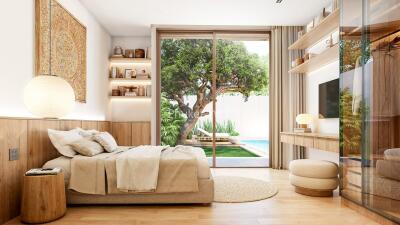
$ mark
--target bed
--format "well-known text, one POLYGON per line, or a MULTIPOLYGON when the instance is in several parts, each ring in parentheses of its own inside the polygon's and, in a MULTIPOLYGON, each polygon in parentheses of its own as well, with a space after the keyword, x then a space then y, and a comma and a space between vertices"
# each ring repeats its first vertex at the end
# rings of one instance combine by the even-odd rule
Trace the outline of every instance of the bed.
MULTIPOLYGON (((76 134, 77 130, 64 132, 49 130, 49 136, 53 144, 62 155, 45 163, 42 168, 50 168, 59 167, 63 169, 68 204, 133 204, 202 203, 207 204, 212 202, 214 197, 214 185, 213 180, 206 156, 203 149, 189 146, 153 146, 119 147, 115 144, 115 149, 107 152, 90 138, 90 141, 76 134), (72 148, 77 143, 83 144, 84 148, 79 150, 82 152, 74 152, 72 148), (96 151, 96 145, 101 151, 96 151), (73 141, 74 134, 77 140, 73 141), (54 135, 60 135, 56 139, 54 135)), ((102 144, 105 149, 110 146, 102 144)))
POLYGON ((123 192, 110 194, 93 194, 81 193, 77 191, 69 189, 69 184, 71 177, 71 162, 73 158, 62 156, 47 162, 43 165, 43 168, 50 168, 59 167, 63 169, 67 196, 67 203, 70 204, 160 204, 173 203, 177 204, 182 203, 203 203, 205 204, 213 202, 214 190, 214 185, 213 180, 206 156, 203 150, 199 148, 194 148, 197 159, 197 168, 198 190, 197 192, 161 193, 156 192, 152 193, 127 193, 123 192))

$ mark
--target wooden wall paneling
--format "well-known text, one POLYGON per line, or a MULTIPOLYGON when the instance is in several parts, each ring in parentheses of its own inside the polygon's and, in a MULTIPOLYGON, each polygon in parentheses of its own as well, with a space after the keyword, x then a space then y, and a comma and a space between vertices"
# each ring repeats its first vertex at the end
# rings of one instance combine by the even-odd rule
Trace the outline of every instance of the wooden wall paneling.
MULTIPOLYGON (((20 203, 23 174, 30 168, 40 167, 48 160, 58 157, 59 154, 52 144, 47 133, 47 129, 65 130, 69 130, 77 127, 81 127, 85 129, 97 129, 101 131, 107 131, 111 133, 112 127, 110 122, 106 121, 90 121, 68 120, 14 119, 8 118, 0 119, 0 225, 17 216, 20 211, 20 203), (19 159, 14 161, 9 161, 9 148, 19 148, 19 159)), ((130 145, 131 141, 131 133, 132 131, 130 123, 118 123, 116 126, 118 140, 123 145, 130 145)), ((147 125, 143 125, 142 129, 146 130, 147 125)))
POLYGON ((151 130, 150 132, 151 127, 150 126, 150 122, 133 122, 131 126, 132 128, 132 138, 131 145, 134 146, 145 145, 149 145, 151 144, 151 140, 150 135, 151 137, 151 130))
POLYGON ((82 125, 82 121, 78 120, 61 120, 60 122, 59 129, 62 130, 70 130, 75 128, 83 126, 82 125))
POLYGON ((96 121, 82 121, 82 129, 88 130, 93 129, 98 130, 98 122, 96 121))
POLYGON ((400 115, 399 115, 393 118, 393 125, 392 130, 394 135, 392 141, 393 139, 392 144, 392 146, 400 146, 400 115))
POLYGON ((47 129, 53 129, 60 130, 60 121, 56 120, 29 120, 28 123, 28 168, 40 167, 46 162, 59 156, 60 155, 54 147, 48 137, 47 129))
POLYGON ((1 119, 0 122, 0 171, 0 224, 1 224, 19 215, 20 209, 20 194, 22 189, 23 175, 27 169, 27 120, 9 120, 1 119), (19 160, 9 161, 9 148, 19 148, 19 160))
POLYGON ((132 141, 132 123, 128 122, 113 122, 112 125, 112 134, 116 141, 119 146, 131 146, 132 144, 131 139, 132 141))
POLYGON ((7 219, 6 205, 6 201, 4 201, 6 198, 5 193, 6 195, 6 182, 4 174, 5 174, 5 170, 7 169, 7 166, 5 162, 7 149, 5 135, 6 120, 0 120, 0 200, 1 198, 0 205, 0 224, 3 224, 7 219))
POLYGON ((98 130, 101 131, 105 131, 111 133, 112 133, 111 128, 111 122, 107 121, 99 121, 98 124, 98 130))

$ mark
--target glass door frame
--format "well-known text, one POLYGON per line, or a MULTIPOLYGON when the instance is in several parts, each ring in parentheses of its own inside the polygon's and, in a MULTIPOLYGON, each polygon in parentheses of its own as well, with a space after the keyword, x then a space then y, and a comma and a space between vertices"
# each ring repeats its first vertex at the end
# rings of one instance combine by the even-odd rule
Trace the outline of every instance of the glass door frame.
MULTIPOLYGON (((268 48, 271 49, 271 29, 268 27, 244 27, 241 29, 203 29, 202 26, 184 26, 184 29, 180 29, 178 26, 174 28, 167 27, 155 28, 156 42, 156 63, 156 91, 155 95, 156 99, 155 103, 156 105, 156 122, 155 131, 156 137, 155 142, 156 146, 161 144, 161 80, 161 44, 162 36, 169 36, 174 37, 174 35, 179 36, 192 34, 194 36, 203 34, 212 35, 212 91, 212 131, 212 168, 217 168, 216 155, 216 98, 217 66, 217 35, 222 34, 226 35, 233 34, 254 34, 252 35, 262 34, 266 36, 267 40, 269 40, 269 44, 268 48)), ((269 57, 269 65, 270 63, 271 57, 269 57)))

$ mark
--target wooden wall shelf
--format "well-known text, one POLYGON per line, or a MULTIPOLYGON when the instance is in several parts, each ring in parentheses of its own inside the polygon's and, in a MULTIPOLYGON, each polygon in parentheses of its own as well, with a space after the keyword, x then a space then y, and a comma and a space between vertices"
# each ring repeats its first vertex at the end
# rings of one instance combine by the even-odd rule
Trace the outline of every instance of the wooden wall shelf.
POLYGON ((337 9, 320 22, 315 28, 305 34, 295 42, 289 47, 289 50, 301 49, 305 49, 312 46, 314 44, 319 41, 326 36, 339 27, 339 9, 337 9))
POLYGON ((289 70, 289 73, 308 73, 313 71, 333 62, 338 60, 339 56, 339 48, 337 44, 336 45, 328 49, 327 49, 320 54, 315 56, 315 57, 310 59, 303 63, 289 70))
POLYGON ((280 141, 284 143, 292 144, 307 147, 313 148, 326 151, 337 153, 339 153, 339 138, 337 135, 317 133, 303 133, 285 132, 281 132, 280 135, 280 141))
POLYGON ((151 99, 151 97, 149 96, 110 96, 111 99, 151 99))
POLYGON ((151 59, 143 58, 112 58, 114 57, 110 58, 110 62, 113 63, 151 63, 151 59))
POLYGON ((130 78, 109 78, 109 81, 123 81, 138 82, 142 82, 147 81, 151 82, 151 78, 144 79, 130 78))

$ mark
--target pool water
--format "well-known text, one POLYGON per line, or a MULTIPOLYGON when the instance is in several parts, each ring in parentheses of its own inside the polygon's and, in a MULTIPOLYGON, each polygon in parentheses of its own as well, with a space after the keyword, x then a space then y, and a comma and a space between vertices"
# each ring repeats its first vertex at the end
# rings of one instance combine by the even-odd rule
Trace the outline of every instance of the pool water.
POLYGON ((269 149, 269 141, 267 140, 240 140, 241 143, 248 145, 257 149, 261 151, 268 151, 269 149))

